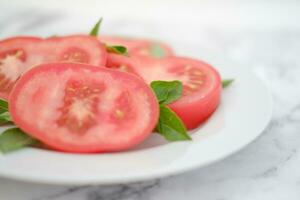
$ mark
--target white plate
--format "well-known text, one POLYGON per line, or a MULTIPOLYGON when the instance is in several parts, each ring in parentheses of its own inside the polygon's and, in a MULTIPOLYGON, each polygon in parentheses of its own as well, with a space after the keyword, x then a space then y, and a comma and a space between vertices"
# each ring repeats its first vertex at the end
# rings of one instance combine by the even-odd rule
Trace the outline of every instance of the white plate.
POLYGON ((219 108, 209 120, 192 134, 193 142, 184 142, 166 143, 161 139, 159 135, 153 134, 153 136, 137 148, 128 152, 91 155, 85 155, 69 154, 31 148, 26 149, 13 153, 5 155, 0 155, 0 176, 16 179, 37 182, 61 184, 101 184, 124 183, 135 181, 139 181, 163 177, 180 173, 207 165, 224 158, 236 152, 248 144, 260 135, 271 119, 272 111, 271 95, 262 82, 251 73, 243 71, 236 71, 232 72, 227 68, 223 67, 218 69, 224 77, 233 77, 237 80, 230 87, 223 91, 222 102, 219 108))

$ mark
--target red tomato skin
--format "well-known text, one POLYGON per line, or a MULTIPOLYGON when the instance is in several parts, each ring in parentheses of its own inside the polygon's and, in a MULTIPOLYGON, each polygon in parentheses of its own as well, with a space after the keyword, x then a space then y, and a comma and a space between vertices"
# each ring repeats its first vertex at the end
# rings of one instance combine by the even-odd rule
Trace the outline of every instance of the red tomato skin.
POLYGON ((13 120, 15 124, 28 134, 37 139, 43 142, 44 144, 52 149, 64 152, 77 153, 88 153, 111 152, 115 152, 127 150, 141 143, 150 136, 157 123, 159 115, 159 109, 157 100, 153 92, 146 83, 145 83, 138 77, 129 73, 125 73, 114 70, 108 69, 104 67, 101 68, 94 66, 84 64, 74 63, 49 63, 47 64, 40 65, 32 69, 22 76, 15 86, 9 98, 9 111, 13 120), (45 138, 43 132, 38 130, 33 126, 25 123, 18 113, 16 109, 17 98, 21 90, 23 90, 23 86, 26 82, 30 81, 31 77, 34 76, 40 72, 53 68, 58 72, 64 71, 67 67, 72 68, 77 68, 86 69, 95 72, 103 71, 104 72, 114 73, 123 76, 128 76, 137 81, 140 82, 141 86, 145 89, 146 93, 151 97, 149 102, 152 108, 152 117, 147 127, 143 132, 143 133, 136 136, 126 143, 123 143, 117 146, 101 145, 94 145, 89 144, 75 145, 69 143, 65 143, 60 140, 49 140, 49 138, 45 138))
MULTIPOLYGON (((30 36, 16 36, 18 37, 5 38, 7 39, 0 40, 0 51, 4 49, 2 47, 6 45, 9 45, 10 47, 10 42, 13 41, 19 40, 21 42, 26 41, 24 40, 31 42, 37 42, 43 40, 42 38, 30 36)), ((20 47, 22 46, 18 46, 17 45, 15 46, 20 47)))

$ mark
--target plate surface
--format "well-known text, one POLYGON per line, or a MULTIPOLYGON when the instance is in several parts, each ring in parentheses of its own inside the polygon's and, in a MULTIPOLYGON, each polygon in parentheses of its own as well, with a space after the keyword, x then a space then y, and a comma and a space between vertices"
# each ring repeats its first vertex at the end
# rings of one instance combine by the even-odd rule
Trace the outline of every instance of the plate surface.
POLYGON ((235 81, 232 85, 224 90, 222 96, 222 102, 218 109, 208 121, 192 133, 193 142, 183 142, 167 143, 162 140, 159 135, 155 134, 136 149, 125 152, 87 155, 70 154, 30 148, 13 153, 5 155, 0 154, 0 176, 21 180, 36 182, 59 184, 103 184, 124 183, 151 179, 163 177, 180 173, 207 165, 224 158, 236 152, 251 142, 260 135, 271 119, 272 111, 272 106, 271 95, 262 82, 251 73, 239 70, 232 71, 224 66, 217 68, 224 77, 234 77, 235 81))

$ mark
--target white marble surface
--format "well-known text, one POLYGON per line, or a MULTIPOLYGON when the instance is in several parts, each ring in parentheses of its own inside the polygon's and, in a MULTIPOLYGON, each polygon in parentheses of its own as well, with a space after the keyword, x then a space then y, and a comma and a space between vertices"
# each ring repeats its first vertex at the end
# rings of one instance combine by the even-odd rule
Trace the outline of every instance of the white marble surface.
POLYGON ((232 67, 249 68, 262 78, 271 89, 274 99, 274 112, 272 121, 261 137, 238 153, 224 160, 204 168, 167 178, 145 182, 124 185, 102 186, 59 186, 36 184, 15 181, 0 178, 0 200, 125 200, 147 199, 180 200, 184 199, 199 200, 300 200, 300 56, 300 27, 299 23, 300 15, 300 2, 296 1, 230 1, 184 1, 165 1, 159 4, 157 0, 151 2, 145 1, 136 5, 137 1, 132 1, 121 4, 114 1, 97 1, 91 0, 89 6, 80 1, 76 4, 66 0, 62 1, 54 1, 51 6, 44 1, 34 2, 30 0, 9 2, 5 0, 0 0, 0 38, 21 34, 34 34, 46 36, 54 34, 88 30, 100 13, 108 19, 104 22, 103 32, 132 34, 158 38, 170 42, 180 54, 190 55, 205 59, 217 65, 223 62, 231 63, 232 67), (62 11, 68 8, 68 12, 62 11))

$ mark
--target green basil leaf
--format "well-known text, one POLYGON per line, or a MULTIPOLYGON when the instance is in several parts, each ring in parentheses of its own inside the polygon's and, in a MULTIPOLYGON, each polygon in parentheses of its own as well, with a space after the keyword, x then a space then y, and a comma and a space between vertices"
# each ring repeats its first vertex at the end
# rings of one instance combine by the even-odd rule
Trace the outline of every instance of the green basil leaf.
POLYGON ((167 53, 166 53, 165 49, 161 46, 161 44, 155 42, 151 44, 150 47, 149 52, 150 50, 150 55, 155 58, 161 58, 165 57, 167 53))
POLYGON ((7 112, 0 113, 0 123, 5 123, 12 122, 12 120, 9 112, 5 111, 7 112))
POLYGON ((186 129, 183 123, 179 117, 170 109, 166 106, 164 105, 160 105, 160 114, 158 123, 156 127, 157 132, 161 135, 167 140, 170 141, 178 141, 191 140, 191 138, 188 134, 186 129))
POLYGON ((183 88, 182 83, 179 81, 154 81, 152 82, 151 83, 151 87, 155 93, 157 98, 159 102, 159 104, 168 104, 176 100, 181 97, 183 88))
POLYGON ((233 81, 234 83, 234 79, 226 79, 222 80, 222 87, 225 88, 232 84, 233 81))
POLYGON ((99 30, 103 19, 101 18, 100 18, 97 23, 96 23, 92 29, 89 34, 91 36, 98 36, 99 30))
POLYGON ((106 50, 110 53, 113 53, 123 55, 128 56, 127 48, 123 46, 114 46, 104 45, 106 46, 106 50))
POLYGON ((34 145, 40 142, 37 141, 37 140, 31 137, 24 133, 21 129, 17 128, 11 128, 6 130, 1 134, 0 135, 0 151, 4 153, 6 153, 20 149, 26 147, 34 145))
POLYGON ((6 112, 4 111, 8 111, 8 102, 2 99, 0 99, 0 110, 6 112))
POLYGON ((0 114, 6 112, 7 112, 7 110, 0 107, 0 114))

